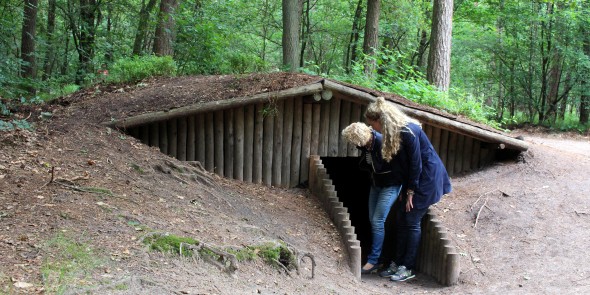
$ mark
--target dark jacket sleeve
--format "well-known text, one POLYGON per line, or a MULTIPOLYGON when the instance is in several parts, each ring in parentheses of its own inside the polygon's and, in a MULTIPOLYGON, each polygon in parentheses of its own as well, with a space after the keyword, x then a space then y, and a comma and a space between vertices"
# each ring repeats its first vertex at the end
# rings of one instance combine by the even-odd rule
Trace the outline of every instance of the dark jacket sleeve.
POLYGON ((409 128, 405 127, 402 132, 402 140, 403 150, 405 151, 408 164, 408 189, 416 190, 419 186, 420 175, 422 171, 422 165, 421 150, 419 134, 417 134, 409 128))

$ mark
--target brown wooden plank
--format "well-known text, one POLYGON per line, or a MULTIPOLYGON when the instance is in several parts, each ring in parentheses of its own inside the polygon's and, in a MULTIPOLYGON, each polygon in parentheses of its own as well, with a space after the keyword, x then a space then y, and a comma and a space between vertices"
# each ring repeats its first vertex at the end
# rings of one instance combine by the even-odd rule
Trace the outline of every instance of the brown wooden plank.
POLYGON ((330 120, 330 116, 331 100, 329 101, 322 101, 321 108, 320 126, 319 135, 318 151, 318 155, 323 156, 328 156, 328 143, 329 145, 328 139, 330 120))
POLYGON ((177 126, 178 130, 177 137, 178 135, 177 148, 177 158, 181 161, 186 161, 187 157, 187 132, 188 128, 187 123, 187 118, 185 117, 180 117, 182 118, 177 118, 177 126))
POLYGON ((348 153, 348 142, 342 139, 342 135, 341 137, 340 134, 343 129, 350 124, 351 110, 351 101, 342 100, 341 102, 340 115, 338 143, 338 157, 346 157, 348 153))
POLYGON ((254 141, 255 119, 255 105, 248 105, 245 107, 244 140, 244 158, 243 171, 244 181, 248 182, 252 182, 253 178, 253 161, 254 141))
POLYGON ((439 153, 440 149, 441 133, 441 128, 435 127, 433 127, 432 130, 432 138, 431 142, 436 152, 439 153))
POLYGON ((177 119, 168 120, 167 128, 168 130, 168 154, 172 157, 177 158, 178 154, 178 128, 177 119))
POLYGON ((214 172, 219 175, 223 177, 225 175, 224 170, 224 110, 219 110, 214 113, 214 118, 215 122, 214 126, 215 130, 214 137, 214 153, 215 163, 214 172))
POLYGON ((310 154, 313 155, 318 155, 320 137, 319 139, 321 112, 321 104, 317 103, 316 103, 312 105, 312 125, 310 150, 310 154))
POLYGON ((464 143, 463 158, 462 171, 465 172, 469 171, 472 169, 471 165, 471 161, 473 149, 473 138, 466 135, 464 143))
POLYGON ((312 104, 303 104, 303 115, 302 138, 301 152, 300 169, 300 178, 299 182, 302 183, 308 180, 309 170, 309 159, 311 147, 312 116, 312 104))
POLYGON ((473 149, 471 159, 471 166, 473 169, 477 169, 480 168, 479 157, 480 157, 481 147, 481 141, 474 139, 473 144, 473 149))
POLYGON ((195 161, 196 159, 196 137, 197 131, 196 120, 196 116, 192 115, 194 116, 189 116, 187 119, 187 131, 186 156, 186 160, 189 161, 195 161))
POLYGON ((276 113, 274 115, 273 153, 272 172, 272 185, 277 187, 281 186, 281 182, 282 166, 283 159, 282 155, 283 149, 283 123, 285 105, 284 100, 275 102, 276 113))
POLYGON ((158 122, 154 122, 149 125, 150 132, 150 136, 149 145, 155 147, 159 147, 159 124, 158 122))
POLYGON ((224 171, 224 175, 229 178, 234 178, 233 170, 234 160, 234 148, 235 144, 234 129, 234 109, 228 109, 224 111, 224 171))
MULTIPOLYGON (((357 103, 352 103, 351 106, 351 114, 350 123, 358 122, 362 122, 363 120, 361 116, 361 105, 357 103)), ((359 155, 359 154, 358 150, 354 144, 348 143, 347 148, 347 156, 355 157, 359 155)))
POLYGON ((449 132, 448 150, 447 157, 447 171, 450 176, 454 175, 455 170, 454 168, 455 164, 456 152, 457 148, 458 134, 455 132, 449 132))
POLYGON ((255 106, 254 123, 254 138, 253 157, 252 180, 253 183, 262 183, 263 151, 264 125, 264 117, 263 112, 264 106, 261 102, 255 106))
POLYGON ((141 125, 139 129, 139 137, 142 143, 146 145, 149 145, 149 125, 141 125))
POLYGON ((292 146, 291 158, 290 187, 294 187, 300 183, 300 165, 302 145, 303 111, 302 99, 294 99, 293 135, 292 146))
POLYGON ((167 124, 168 126, 168 121, 162 121, 158 123, 159 135, 159 143, 160 151, 165 154, 168 154, 168 129, 167 124))
POLYGON ((234 136, 235 140, 234 149, 234 163, 233 178, 242 181, 244 178, 244 132, 245 134, 244 125, 244 108, 240 107, 234 109, 234 136))
POLYGON ((445 166, 446 170, 450 172, 447 159, 449 140, 449 132, 445 129, 441 129, 440 136, 440 148, 438 153, 441 160, 445 166))
POLYGON ((291 163, 291 153, 293 136, 294 110, 294 101, 298 98, 289 98, 284 101, 284 110, 283 133, 283 148, 281 158, 282 156, 281 179, 281 186, 285 187, 289 187, 290 183, 291 163))
POLYGON ((206 139, 206 127, 205 120, 206 114, 199 114, 195 116, 196 129, 195 127, 196 133, 195 140, 196 150, 196 154, 195 159, 200 162, 206 167, 206 146, 207 142, 206 139))
POLYGON ((214 172, 215 162, 215 134, 214 113, 211 112, 204 114, 205 118, 204 122, 205 128, 205 166, 206 170, 210 172, 214 172))
POLYGON ((458 172, 459 173, 463 172, 463 159, 464 155, 463 150, 464 152, 464 146, 465 136, 461 134, 457 134, 457 140, 455 150, 455 164, 453 169, 455 176, 458 172))
MULTIPOLYGON (((273 150, 274 121, 274 117, 269 115, 265 115, 263 123, 264 127, 263 135, 262 166, 262 181, 266 186, 271 186, 272 182, 272 172, 273 150)), ((267 106, 265 104, 265 109, 267 106)))
POLYGON ((328 157, 334 157, 338 156, 339 147, 340 129, 339 122, 340 124, 340 111, 342 99, 335 97, 331 100, 330 117, 330 122, 328 138, 328 157))

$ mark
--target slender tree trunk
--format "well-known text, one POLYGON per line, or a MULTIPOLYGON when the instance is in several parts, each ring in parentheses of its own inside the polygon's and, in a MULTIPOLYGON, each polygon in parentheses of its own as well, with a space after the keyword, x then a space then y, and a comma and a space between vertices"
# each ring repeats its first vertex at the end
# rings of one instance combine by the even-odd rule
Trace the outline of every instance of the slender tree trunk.
POLYGON ((96 0, 80 0, 80 28, 78 44, 78 58, 79 62, 78 69, 76 76, 76 84, 81 85, 84 81, 84 79, 88 73, 93 73, 94 66, 92 62, 94 57, 95 35, 96 28, 95 23, 99 13, 99 8, 96 0))
MULTIPOLYGON (((580 98, 580 105, 579 120, 581 124, 586 124, 589 122, 590 108, 590 90, 588 89, 590 77, 590 68, 586 67, 585 71, 583 71, 587 74, 582 76, 581 84, 582 94, 580 98)), ((590 58, 590 30, 588 27, 582 26, 583 34, 583 51, 586 57, 590 58)))
POLYGON ((451 41, 452 33, 453 0, 434 0, 432 25, 431 32, 431 43, 428 61, 427 74, 427 80, 438 88, 443 91, 447 91, 450 84, 451 41))
MULTIPOLYGON (((23 61, 21 68, 21 76, 24 78, 35 79, 36 75, 35 54, 36 21, 38 0, 24 0, 24 7, 21 42, 21 58, 23 61)), ((33 87, 26 87, 26 89, 31 95, 35 95, 36 91, 33 87)))
MULTIPOLYGON (((549 76, 550 56, 552 48, 551 23, 544 20, 541 23, 541 42, 541 86, 540 97, 539 122, 541 123, 546 121, 547 119, 548 90, 549 86, 549 76)), ((552 9, 550 4, 546 4, 547 6, 547 13, 551 14, 552 9)))
POLYGON ((47 80, 51 75, 52 70, 53 66, 55 47, 55 40, 54 36, 55 28, 55 20, 56 4, 56 0, 48 0, 47 31, 47 49, 44 60, 42 80, 47 80))
POLYGON ((143 0, 141 8, 139 15, 139 20, 137 30, 134 41, 133 48, 133 55, 141 55, 142 51, 145 47, 144 41, 145 41, 147 34, 148 25, 151 13, 156 4, 157 0, 149 0, 147 5, 145 5, 145 0, 143 0))
POLYGON ((305 10, 303 14, 303 24, 301 27, 301 35, 302 41, 300 54, 299 59, 299 67, 304 67, 305 63, 304 54, 305 54, 306 46, 308 42, 308 37, 310 33, 311 29, 310 14, 310 1, 308 0, 304 0, 305 8, 305 10))
POLYGON ((365 62, 365 75, 368 77, 373 77, 376 69, 377 69, 377 62, 375 59, 375 53, 379 44, 379 16, 381 12, 381 0, 368 0, 367 5, 367 15, 365 25, 365 39, 363 43, 363 53, 369 57, 365 62))
POLYGON ((155 37, 153 51, 157 56, 164 56, 168 55, 171 56, 175 53, 173 47, 175 39, 175 25, 174 14, 178 4, 177 0, 162 0, 160 4, 160 10, 158 16, 158 23, 155 32, 155 37))
POLYGON ((299 37, 299 33, 301 22, 302 4, 302 0, 282 0, 283 31, 282 42, 283 62, 283 66, 291 72, 296 72, 299 64, 299 46, 300 41, 299 37))
POLYGON ((360 27, 360 22, 362 15, 362 1, 364 0, 359 0, 356 8, 352 24, 352 27, 350 35, 349 43, 347 47, 344 66, 345 65, 346 73, 350 73, 351 69, 351 65, 356 61, 356 53, 358 44, 360 27))

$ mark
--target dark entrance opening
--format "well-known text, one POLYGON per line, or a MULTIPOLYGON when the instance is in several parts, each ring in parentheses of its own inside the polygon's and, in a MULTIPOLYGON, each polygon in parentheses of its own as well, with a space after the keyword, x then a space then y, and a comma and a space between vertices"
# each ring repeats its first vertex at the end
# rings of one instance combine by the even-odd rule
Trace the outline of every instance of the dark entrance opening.
MULTIPOLYGON (((349 209, 351 225, 355 227, 355 231, 357 238, 360 242, 362 251, 362 264, 366 263, 367 257, 371 249, 372 237, 368 211, 368 199, 370 188, 370 178, 367 172, 359 170, 359 165, 360 157, 322 157, 321 160, 329 175, 336 190, 339 200, 349 209)), ((393 258, 394 249, 394 238, 395 233, 392 227, 395 219, 394 208, 392 208, 388 217, 385 228, 386 235, 381 256, 384 263, 393 258)))

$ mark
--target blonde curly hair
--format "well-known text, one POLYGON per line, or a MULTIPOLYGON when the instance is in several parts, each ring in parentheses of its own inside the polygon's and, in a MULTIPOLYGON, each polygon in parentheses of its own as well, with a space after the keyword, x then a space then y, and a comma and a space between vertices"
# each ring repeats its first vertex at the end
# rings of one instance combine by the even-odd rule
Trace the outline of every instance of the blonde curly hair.
POLYGON ((420 125, 418 121, 409 117, 392 103, 387 103, 383 97, 378 97, 375 101, 369 104, 365 113, 365 118, 372 121, 376 121, 381 123, 382 128, 381 132, 383 137, 382 152, 382 156, 384 160, 389 161, 397 154, 401 146, 401 133, 404 127, 409 123, 413 123, 420 125))
POLYGON ((360 122, 356 122, 351 124, 342 130, 341 134, 344 140, 355 145, 360 147, 368 144, 372 138, 372 128, 364 123, 360 122))

